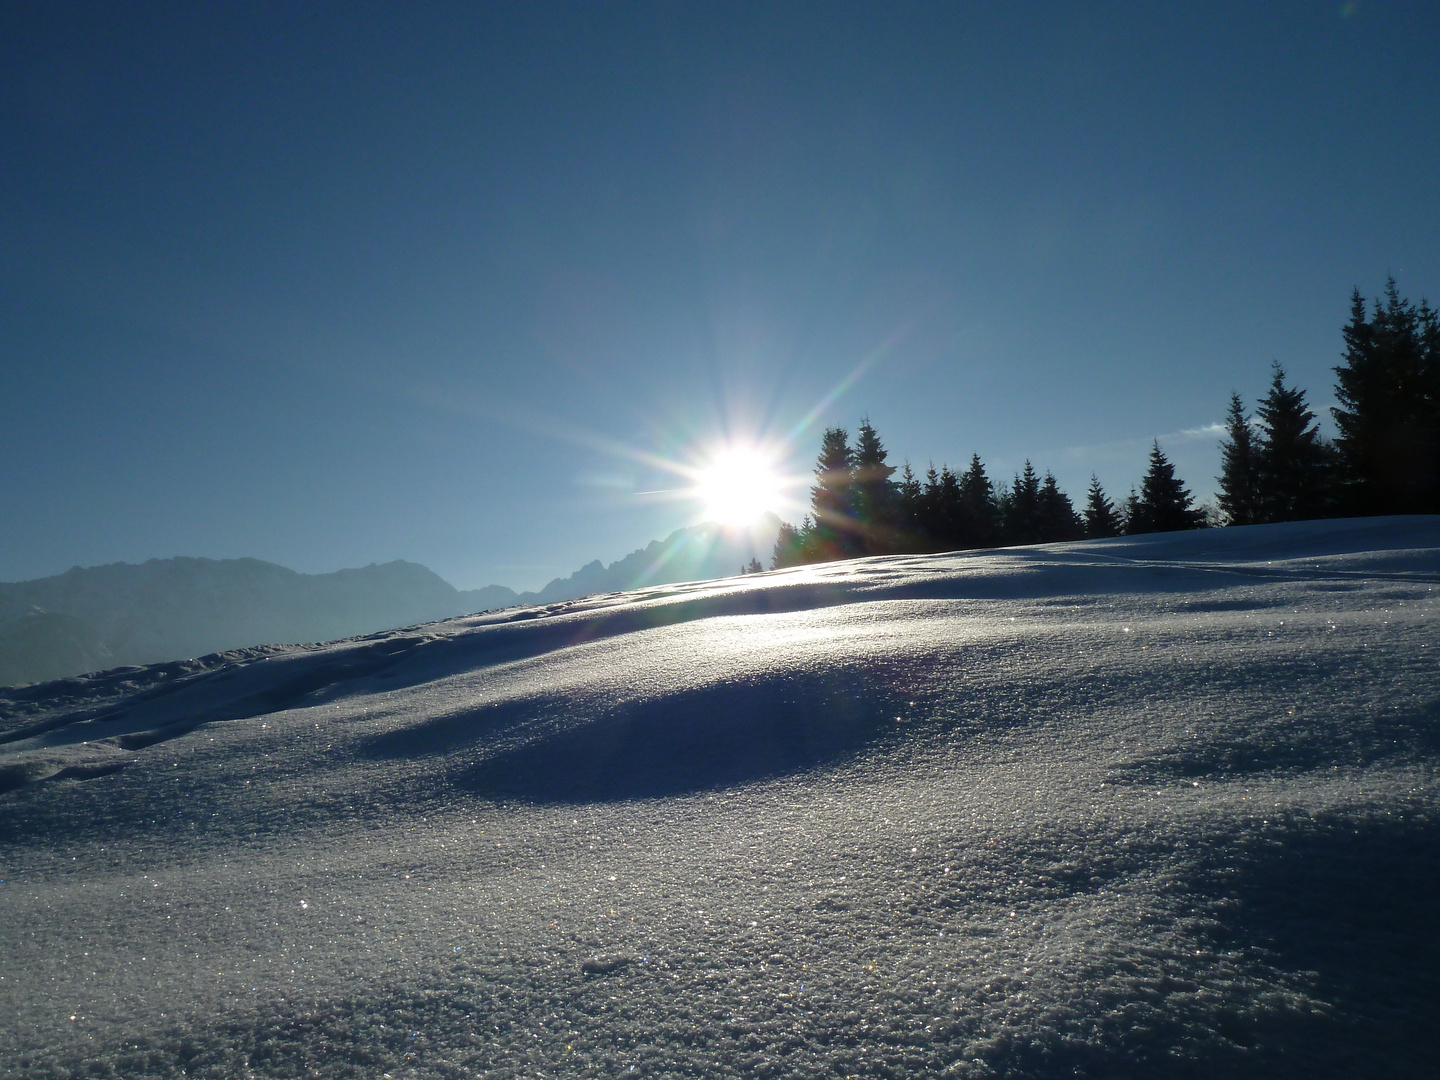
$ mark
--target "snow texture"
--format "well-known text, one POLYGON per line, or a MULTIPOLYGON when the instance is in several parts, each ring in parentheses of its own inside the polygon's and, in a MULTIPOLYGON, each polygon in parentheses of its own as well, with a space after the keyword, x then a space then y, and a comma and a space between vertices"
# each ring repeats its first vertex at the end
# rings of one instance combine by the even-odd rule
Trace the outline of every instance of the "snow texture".
POLYGON ((1135 1077, 1433 1075, 1440 1036, 1440 854, 1435 787, 1440 718, 1436 589, 1440 584, 1440 518, 1303 523, 924 557, 875 558, 473 616, 319 646, 262 648, 6 691, 0 703, 0 1077, 778 1076, 1135 1077))

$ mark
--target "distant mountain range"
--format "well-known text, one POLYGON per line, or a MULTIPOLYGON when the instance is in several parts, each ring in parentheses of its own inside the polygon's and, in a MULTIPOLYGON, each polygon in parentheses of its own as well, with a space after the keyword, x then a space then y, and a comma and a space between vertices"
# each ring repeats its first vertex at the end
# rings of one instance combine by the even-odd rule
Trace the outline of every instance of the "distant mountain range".
POLYGON ((43 579, 0 584, 0 686, 39 682, 113 667, 155 663, 259 644, 326 641, 507 606, 549 603, 585 595, 733 575, 753 557, 767 566, 779 523, 773 516, 749 529, 727 529, 710 523, 679 530, 605 567, 598 559, 535 592, 520 593, 501 585, 459 591, 423 565, 400 561, 325 574, 304 574, 253 558, 218 560, 184 557, 81 568, 43 579))

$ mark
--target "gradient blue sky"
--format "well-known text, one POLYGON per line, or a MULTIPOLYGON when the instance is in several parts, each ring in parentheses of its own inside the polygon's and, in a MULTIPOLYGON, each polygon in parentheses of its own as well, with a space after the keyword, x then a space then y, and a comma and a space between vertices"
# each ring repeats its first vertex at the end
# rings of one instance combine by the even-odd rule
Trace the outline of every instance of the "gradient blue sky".
POLYGON ((595 557, 608 561, 697 518, 695 503, 639 493, 677 486, 662 462, 691 460, 724 437, 788 440, 790 469, 807 471, 824 427, 870 416, 896 459, 963 465, 976 450, 1000 479, 1030 458, 1079 500, 1092 470, 1117 497, 1137 481, 1156 435, 1198 495, 1214 490, 1217 424, 1232 388, 1253 400, 1276 358, 1327 407, 1352 285, 1374 295, 1392 272, 1407 295, 1440 300, 1440 4, 1422 3, 944 4, 46 4, 6 3, 0 18, 0 580, 30 579, 80 565, 174 555, 256 556, 309 572, 401 558, 423 562, 457 585, 534 587, 595 557))

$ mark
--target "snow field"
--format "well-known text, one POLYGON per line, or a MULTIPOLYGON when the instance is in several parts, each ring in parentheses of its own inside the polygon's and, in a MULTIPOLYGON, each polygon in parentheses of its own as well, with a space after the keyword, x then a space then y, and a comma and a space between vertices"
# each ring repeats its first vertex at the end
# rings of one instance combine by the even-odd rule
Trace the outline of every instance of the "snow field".
POLYGON ((1427 1075, 1436 1053, 1440 853, 1434 821, 1440 687, 1433 660, 1440 521, 1383 519, 844 564, 463 619, 334 645, 201 660, 164 679, 147 670, 64 682, 6 701, 0 764, 14 779, 0 799, 0 1076, 1004 1076, 1427 1075), (95 761, 120 769, 63 773, 95 761))

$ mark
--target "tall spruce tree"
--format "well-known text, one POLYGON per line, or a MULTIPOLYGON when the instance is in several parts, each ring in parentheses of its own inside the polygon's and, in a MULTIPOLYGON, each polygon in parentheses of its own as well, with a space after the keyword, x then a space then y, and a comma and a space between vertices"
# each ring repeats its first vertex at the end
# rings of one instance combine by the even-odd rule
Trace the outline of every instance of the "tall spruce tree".
POLYGON ((853 514, 853 494, 852 473, 854 461, 846 430, 838 427, 825 429, 820 453, 814 471, 817 483, 811 489, 811 513, 813 525, 808 538, 806 561, 827 561, 860 555, 862 544, 853 514))
POLYGON ((807 515, 799 528, 787 522, 781 522, 772 553, 771 569, 780 569, 801 564, 804 560, 804 551, 806 535, 813 524, 807 515))
POLYGON ((972 454, 971 463, 959 480, 959 497, 964 547, 988 547, 996 543, 997 525, 997 510, 994 487, 977 452, 972 454))
POLYGON ((940 476, 932 461, 929 463, 919 499, 918 524, 917 529, 920 549, 924 551, 940 550, 942 545, 940 535, 942 515, 940 476))
POLYGON ((1040 479, 1028 458, 1021 473, 1016 475, 1002 502, 1002 515, 1004 543, 1014 545, 1032 544, 1040 541, 1039 497, 1040 493, 1040 479))
POLYGON ((1114 505, 1107 496, 1096 475, 1092 473, 1084 516, 1085 535, 1089 538, 1105 538, 1120 535, 1122 523, 1114 505))
POLYGON ((1068 541, 1080 539, 1084 534, 1084 522, 1076 512, 1070 499, 1059 487, 1053 473, 1047 471, 1039 491, 1037 505, 1038 530, 1041 543, 1068 541))
POLYGON ((1378 297, 1367 320, 1365 299, 1356 288, 1352 294, 1350 319, 1342 331, 1345 344, 1342 364, 1336 368, 1336 406, 1331 410, 1338 429, 1336 443, 1345 511, 1358 514, 1440 513, 1440 319, 1423 299, 1419 308, 1400 296, 1393 276, 1387 280, 1383 305, 1378 297))
POLYGON ((1239 393, 1232 392, 1226 419, 1227 437, 1221 442, 1222 474, 1217 479, 1220 486, 1218 497, 1219 505, 1228 525, 1248 525, 1258 523, 1261 519, 1256 453, 1250 419, 1245 412, 1239 393))
POLYGON ((961 546, 958 538, 959 520, 959 480, 947 464, 937 471, 932 463, 928 469, 922 495, 923 511, 921 525, 923 537, 922 551, 934 551, 953 550, 961 546))
POLYGON ((936 534, 942 550, 956 550, 967 546, 961 509, 959 476, 947 465, 940 470, 938 489, 936 495, 937 519, 936 534))
POLYGON ((1175 474, 1173 465, 1164 454, 1156 440, 1152 447, 1147 473, 1143 479, 1140 493, 1131 506, 1126 525, 1126 533, 1135 534, 1172 531, 1199 528, 1205 524, 1205 512, 1193 508, 1193 496, 1175 474))
POLYGON ((1121 532, 1127 536, 1143 529, 1144 524, 1140 514, 1140 496, 1133 485, 1128 494, 1118 508, 1118 514, 1121 524, 1121 532))
POLYGON ((1330 510, 1330 452, 1314 423, 1315 416, 1306 406, 1304 390, 1286 386, 1284 368, 1276 361, 1272 366, 1272 385, 1257 409, 1261 424, 1261 436, 1254 454, 1259 521, 1272 522, 1307 520, 1323 516, 1330 510))
POLYGON ((907 459, 903 466, 900 480, 897 485, 897 515, 900 549, 909 552, 923 550, 921 528, 922 488, 907 459))
POLYGON ((859 533, 858 539, 865 553, 882 554, 896 550, 899 540, 896 487, 891 478, 896 469, 886 463, 887 453, 880 438, 867 417, 861 423, 852 457, 851 496, 854 521, 859 533))

